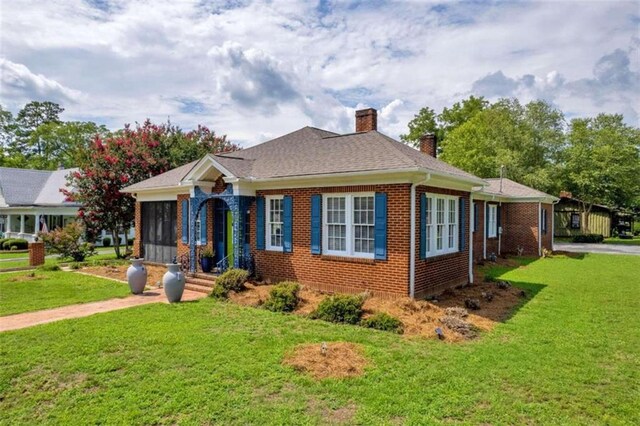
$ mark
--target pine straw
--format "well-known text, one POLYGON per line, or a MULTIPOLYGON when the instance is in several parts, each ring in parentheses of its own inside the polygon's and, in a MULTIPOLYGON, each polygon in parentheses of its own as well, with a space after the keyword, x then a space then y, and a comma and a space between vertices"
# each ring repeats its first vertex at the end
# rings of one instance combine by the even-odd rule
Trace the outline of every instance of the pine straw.
MULTIPOLYGON (((80 271, 96 275, 127 282, 126 272, 130 265, 109 265, 107 266, 101 266, 83 267, 80 271)), ((154 265, 144 265, 147 270, 147 286, 156 287, 160 285, 162 281, 162 278, 167 271, 166 267, 154 265)))
POLYGON ((284 364, 291 366, 296 370, 309 375, 316 379, 357 377, 363 374, 368 362, 363 355, 363 351, 361 346, 352 343, 342 342, 331 342, 326 344, 327 348, 326 353, 322 353, 322 343, 305 344, 297 346, 291 353, 286 355, 283 361, 284 364))
MULTIPOLYGON (((447 327, 440 320, 446 316, 445 309, 449 307, 464 307, 466 298, 474 298, 479 300, 482 309, 471 311, 464 320, 470 323, 473 329, 488 331, 507 318, 524 300, 521 294, 521 289, 513 287, 503 290, 499 289, 495 283, 482 282, 484 277, 480 268, 476 268, 477 284, 447 291, 439 295, 436 302, 406 298, 386 299, 374 296, 368 297, 364 304, 364 319, 378 312, 384 312, 401 320, 404 325, 404 336, 418 336, 436 339, 435 328, 442 328, 446 341, 457 342, 471 339, 472 334, 465 336, 447 327), (482 297, 482 292, 491 292, 495 296, 490 303, 482 297)), ((239 293, 231 292, 229 298, 237 304, 258 307, 266 300, 273 285, 258 283, 246 283, 247 290, 239 293)), ((300 315, 308 315, 316 309, 319 303, 331 293, 304 286, 302 286, 299 294, 301 301, 294 313, 300 315)), ((517 266, 517 262, 511 259, 499 259, 497 264, 502 265, 517 266)))

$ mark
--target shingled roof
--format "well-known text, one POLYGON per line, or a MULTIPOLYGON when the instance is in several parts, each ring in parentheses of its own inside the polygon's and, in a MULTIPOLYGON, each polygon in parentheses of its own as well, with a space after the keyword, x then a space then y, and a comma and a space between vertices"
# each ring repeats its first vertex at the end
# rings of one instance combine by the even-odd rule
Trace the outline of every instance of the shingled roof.
MULTIPOLYGON (((311 127, 305 127, 296 131, 252 147, 235 152, 213 155, 213 159, 235 177, 249 179, 261 179, 314 176, 358 172, 379 172, 383 171, 425 169, 433 173, 481 184, 483 180, 393 139, 377 131, 354 133, 341 135, 324 130, 311 127)), ((177 185, 189 172, 196 163, 192 163, 128 187, 126 192, 177 185)))
POLYGON ((67 175, 79 169, 67 169, 51 171, 11 168, 0 167, 0 194, 2 199, 4 199, 4 206, 74 206, 78 204, 65 202, 65 196, 60 192, 60 188, 67 187, 66 180, 67 175))
POLYGON ((501 178, 489 178, 484 179, 489 185, 484 188, 482 192, 486 194, 512 198, 557 198, 550 195, 519 183, 507 178, 502 178, 502 189, 500 184, 501 178))

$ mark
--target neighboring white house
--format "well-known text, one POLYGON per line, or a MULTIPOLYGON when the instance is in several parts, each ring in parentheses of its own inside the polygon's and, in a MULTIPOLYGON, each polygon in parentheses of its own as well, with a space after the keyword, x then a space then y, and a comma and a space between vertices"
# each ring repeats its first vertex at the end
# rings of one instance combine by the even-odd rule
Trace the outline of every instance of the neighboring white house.
MULTIPOLYGON (((64 169, 49 171, 0 167, 0 232, 9 238, 23 238, 31 242, 42 229, 52 230, 58 227, 62 227, 76 219, 79 204, 66 201, 60 189, 67 188, 67 176, 78 169, 64 169)), ((129 238, 134 237, 133 229, 129 234, 129 238)))

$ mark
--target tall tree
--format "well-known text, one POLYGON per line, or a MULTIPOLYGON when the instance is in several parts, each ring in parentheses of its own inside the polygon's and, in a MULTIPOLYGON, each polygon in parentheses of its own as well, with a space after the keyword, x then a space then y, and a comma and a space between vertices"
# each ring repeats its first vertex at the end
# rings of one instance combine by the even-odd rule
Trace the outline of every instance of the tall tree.
POLYGON ((601 114, 594 118, 572 119, 568 136, 568 145, 562 154, 564 161, 564 186, 580 199, 585 217, 583 224, 583 232, 587 232, 589 225, 589 215, 594 204, 602 204, 612 206, 631 206, 640 196, 640 130, 629 126, 624 123, 622 115, 601 114))
MULTIPOLYGON (((135 200, 130 194, 121 192, 122 188, 164 172, 172 168, 200 158, 207 152, 229 151, 239 148, 222 137, 216 137, 215 133, 204 127, 199 127, 196 131, 185 133, 170 124, 156 125, 148 120, 132 129, 128 124, 124 129, 106 137, 96 136, 90 148, 81 156, 80 171, 71 175, 68 182, 74 191, 63 191, 68 199, 83 204, 78 215, 83 219, 89 236, 96 235, 100 230, 105 229, 111 232, 117 257, 123 255, 120 249, 118 234, 133 227, 135 200)), ((129 251, 127 242, 124 251, 129 251)))
POLYGON ((426 134, 434 134, 438 137, 440 130, 437 119, 437 115, 434 110, 428 107, 423 107, 408 124, 409 130, 407 134, 400 135, 400 138, 404 143, 418 147, 419 143, 420 137, 426 134))
POLYGON ((17 114, 16 119, 19 126, 18 137, 15 144, 15 149, 20 152, 26 152, 35 154, 41 156, 44 149, 44 141, 40 138, 33 134, 38 127, 46 123, 60 123, 59 115, 65 110, 61 106, 55 103, 47 101, 43 102, 33 101, 25 105, 17 114))

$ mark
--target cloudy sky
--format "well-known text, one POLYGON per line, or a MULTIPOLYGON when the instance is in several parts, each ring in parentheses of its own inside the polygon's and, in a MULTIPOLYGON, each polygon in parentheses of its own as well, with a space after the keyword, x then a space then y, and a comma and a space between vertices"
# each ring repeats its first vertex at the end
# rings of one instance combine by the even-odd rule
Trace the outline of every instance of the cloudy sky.
POLYGON ((422 105, 438 110, 472 94, 494 99, 512 95, 524 101, 543 97, 562 109, 570 117, 609 112, 624 113, 627 123, 638 125, 640 110, 640 1, 488 2, 452 3, 448 2, 324 1, 304 3, 296 1, 122 0, 2 0, 0 14, 0 103, 15 112, 29 100, 52 100, 65 106, 64 120, 91 120, 114 129, 148 117, 158 122, 169 119, 187 130, 200 123, 247 146, 307 125, 343 132, 353 131, 354 109, 371 106, 379 110, 379 130, 394 137, 405 132, 407 123, 422 105))

